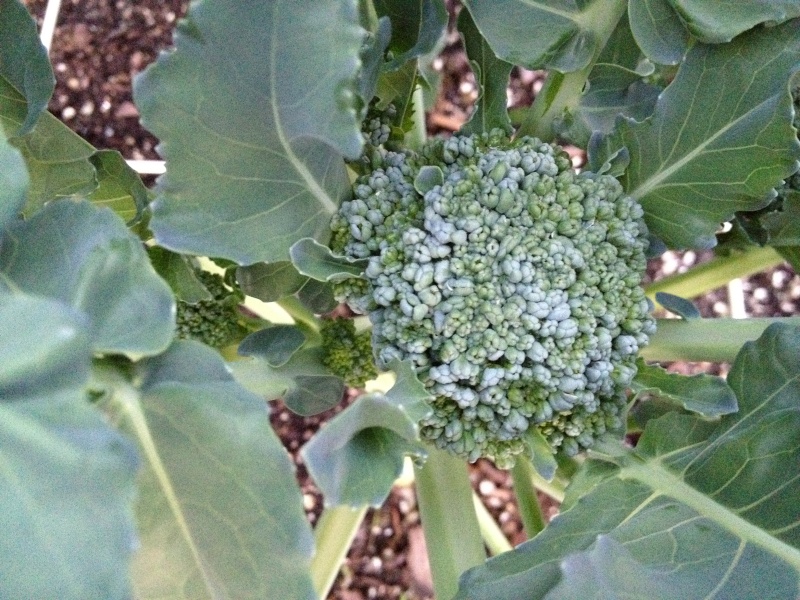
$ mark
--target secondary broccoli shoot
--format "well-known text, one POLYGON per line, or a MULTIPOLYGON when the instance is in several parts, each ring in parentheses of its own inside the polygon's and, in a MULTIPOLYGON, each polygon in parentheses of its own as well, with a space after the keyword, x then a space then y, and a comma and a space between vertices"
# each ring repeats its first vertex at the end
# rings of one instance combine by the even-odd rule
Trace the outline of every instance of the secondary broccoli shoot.
POLYGON ((348 387, 357 388, 362 388, 366 382, 379 375, 372 355, 371 334, 370 330, 358 332, 352 319, 338 318, 336 319, 323 319, 320 331, 322 340, 323 358, 323 364, 330 369, 332 373, 342 378, 348 387))
POLYGON ((333 250, 352 257, 369 259, 363 280, 347 279, 338 291, 355 311, 368 314, 373 324, 372 340, 380 368, 394 359, 410 360, 434 396, 432 415, 421 423, 421 436, 471 461, 485 456, 507 467, 526 448, 525 435, 535 426, 555 448, 571 454, 590 446, 602 432, 622 429, 627 387, 636 373, 635 357, 655 328, 641 284, 648 238, 641 208, 612 176, 574 172, 569 158, 560 148, 526 136, 510 142, 501 132, 432 140, 418 153, 395 153, 382 148, 372 152, 372 171, 356 180, 353 200, 344 203, 332 220, 333 250))
POLYGON ((225 285, 223 279, 220 275, 198 270, 196 274, 211 295, 211 299, 191 304, 178 300, 176 317, 177 325, 176 336, 180 339, 192 339, 218 349, 223 348, 239 340, 247 330, 239 323, 240 317, 238 306, 244 298, 240 291, 228 289, 225 285))

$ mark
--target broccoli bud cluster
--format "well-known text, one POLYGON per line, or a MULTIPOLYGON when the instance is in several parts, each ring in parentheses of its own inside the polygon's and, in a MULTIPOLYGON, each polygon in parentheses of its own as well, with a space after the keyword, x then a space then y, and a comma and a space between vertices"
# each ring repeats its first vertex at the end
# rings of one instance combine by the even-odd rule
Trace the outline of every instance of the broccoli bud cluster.
POLYGON ((220 275, 199 270, 196 274, 211 295, 210 299, 191 304, 178 300, 176 320, 177 324, 176 337, 180 339, 192 339, 218 349, 223 348, 237 341, 246 333, 246 329, 239 323, 240 316, 238 307, 244 296, 236 290, 231 290, 225 286, 223 279, 220 275))
POLYGON ((560 148, 526 136, 510 142, 500 130, 485 134, 432 140, 418 153, 375 150, 370 171, 355 182, 353 199, 344 203, 332 221, 332 249, 351 257, 369 259, 363 280, 345 280, 338 292, 354 311, 368 314, 373 324, 372 341, 380 368, 395 359, 412 361, 419 376, 434 396, 432 414, 421 423, 421 436, 471 461, 487 456, 502 467, 513 464, 515 456, 526 450, 525 434, 535 426, 554 448, 572 454, 591 445, 596 437, 609 430, 621 430, 626 389, 635 374, 636 355, 655 328, 640 281, 646 265, 647 232, 641 208, 611 175, 576 174, 567 155, 560 148))
POLYGON ((353 319, 336 318, 338 319, 324 319, 320 330, 323 352, 323 364, 334 374, 343 379, 348 387, 357 388, 362 388, 367 381, 375 378, 378 374, 373 358, 370 331, 357 332, 353 319))

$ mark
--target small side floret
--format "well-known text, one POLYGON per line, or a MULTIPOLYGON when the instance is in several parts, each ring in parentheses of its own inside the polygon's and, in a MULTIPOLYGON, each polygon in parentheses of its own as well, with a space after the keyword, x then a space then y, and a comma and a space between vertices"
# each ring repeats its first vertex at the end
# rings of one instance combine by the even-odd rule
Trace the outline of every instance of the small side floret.
POLYGON ((378 374, 372 354, 371 335, 370 331, 357 332, 353 319, 339 318, 335 319, 323 319, 320 331, 322 339, 323 363, 334 374, 343 379, 348 387, 357 388, 363 388, 366 382, 375 378, 378 374))
POLYGON ((223 279, 220 275, 198 270, 197 275, 213 298, 192 304, 178 301, 176 318, 177 324, 176 335, 177 339, 192 339, 203 343, 214 348, 221 349, 239 340, 247 332, 239 322, 240 316, 238 307, 244 296, 236 290, 232 290, 225 286, 223 279))

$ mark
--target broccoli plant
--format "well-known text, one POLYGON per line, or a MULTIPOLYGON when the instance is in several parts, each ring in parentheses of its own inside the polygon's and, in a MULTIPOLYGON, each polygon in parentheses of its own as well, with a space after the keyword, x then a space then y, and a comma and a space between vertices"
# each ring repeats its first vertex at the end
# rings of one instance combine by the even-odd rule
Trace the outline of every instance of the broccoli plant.
POLYGON ((800 323, 797 318, 740 319, 702 318, 689 299, 785 260, 800 268, 797 105, 800 100, 800 2, 694 0, 463 0, 455 21, 480 92, 470 120, 450 136, 427 138, 424 115, 438 84, 430 65, 449 26, 444 0, 197 0, 175 31, 175 45, 135 80, 134 97, 144 123, 159 139, 167 171, 150 191, 117 153, 93 148, 46 111, 54 75, 31 18, 19 0, 0 0, 0 309, 3 319, 0 360, 0 597, 111 600, 131 598, 326 598, 367 508, 381 504, 410 458, 437 599, 679 598, 788 599, 800 597, 800 323), (269 402, 280 399, 299 415, 316 415, 354 396, 299 452, 324 497, 325 509, 311 529, 291 460, 269 423, 269 402), (482 458, 510 471, 529 540, 513 550, 489 515, 476 510, 466 465, 482 458), (667 250, 715 249, 714 259, 683 274, 644 285, 645 262, 667 250), (547 72, 532 105, 508 110, 506 88, 515 66, 547 72), (728 377, 670 374, 656 363, 675 360, 729 362, 728 377), (561 513, 545 527, 537 492, 559 501, 561 513), (567 143, 585 149, 588 163, 578 172, 563 149, 567 143), (225 270, 222 277, 197 269, 207 259, 225 270))

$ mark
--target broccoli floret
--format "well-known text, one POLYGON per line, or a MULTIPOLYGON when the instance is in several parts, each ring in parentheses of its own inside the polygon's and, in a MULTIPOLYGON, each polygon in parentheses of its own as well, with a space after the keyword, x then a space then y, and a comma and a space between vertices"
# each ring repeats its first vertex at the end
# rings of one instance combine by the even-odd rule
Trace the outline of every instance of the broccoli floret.
POLYGON ((574 172, 569 158, 560 148, 526 136, 510 142, 500 130, 487 134, 431 140, 420 153, 382 151, 372 154, 372 171, 355 182, 353 200, 344 203, 332 221, 334 250, 352 257, 369 259, 363 281, 349 280, 337 292, 357 312, 369 314, 378 366, 384 368, 394 359, 409 360, 433 395, 433 414, 421 423, 421 436, 472 461, 484 456, 508 467, 525 448, 524 434, 535 426, 555 448, 572 455, 606 431, 621 430, 627 387, 636 373, 635 356, 655 329, 641 284, 648 238, 641 208, 612 176, 574 172), (441 169, 441 185, 414 185, 421 167, 441 169))
POLYGON ((348 387, 357 388, 362 388, 366 382, 375 378, 378 374, 372 354, 371 334, 369 330, 357 332, 353 319, 336 318, 323 320, 320 331, 322 339, 323 357, 323 363, 333 373, 343 379, 348 387))
POLYGON ((365 143, 375 147, 381 146, 392 140, 394 124, 397 118, 397 108, 391 103, 383 109, 379 109, 376 102, 373 102, 368 109, 367 114, 362 124, 362 133, 365 143))
POLYGON ((197 276, 211 295, 212 299, 200 301, 194 304, 178 301, 176 318, 177 324, 176 336, 180 339, 192 339, 218 349, 223 348, 239 340, 247 331, 239 322, 240 316, 238 307, 244 296, 237 290, 232 290, 225 286, 223 279, 220 275, 198 270, 197 276))

